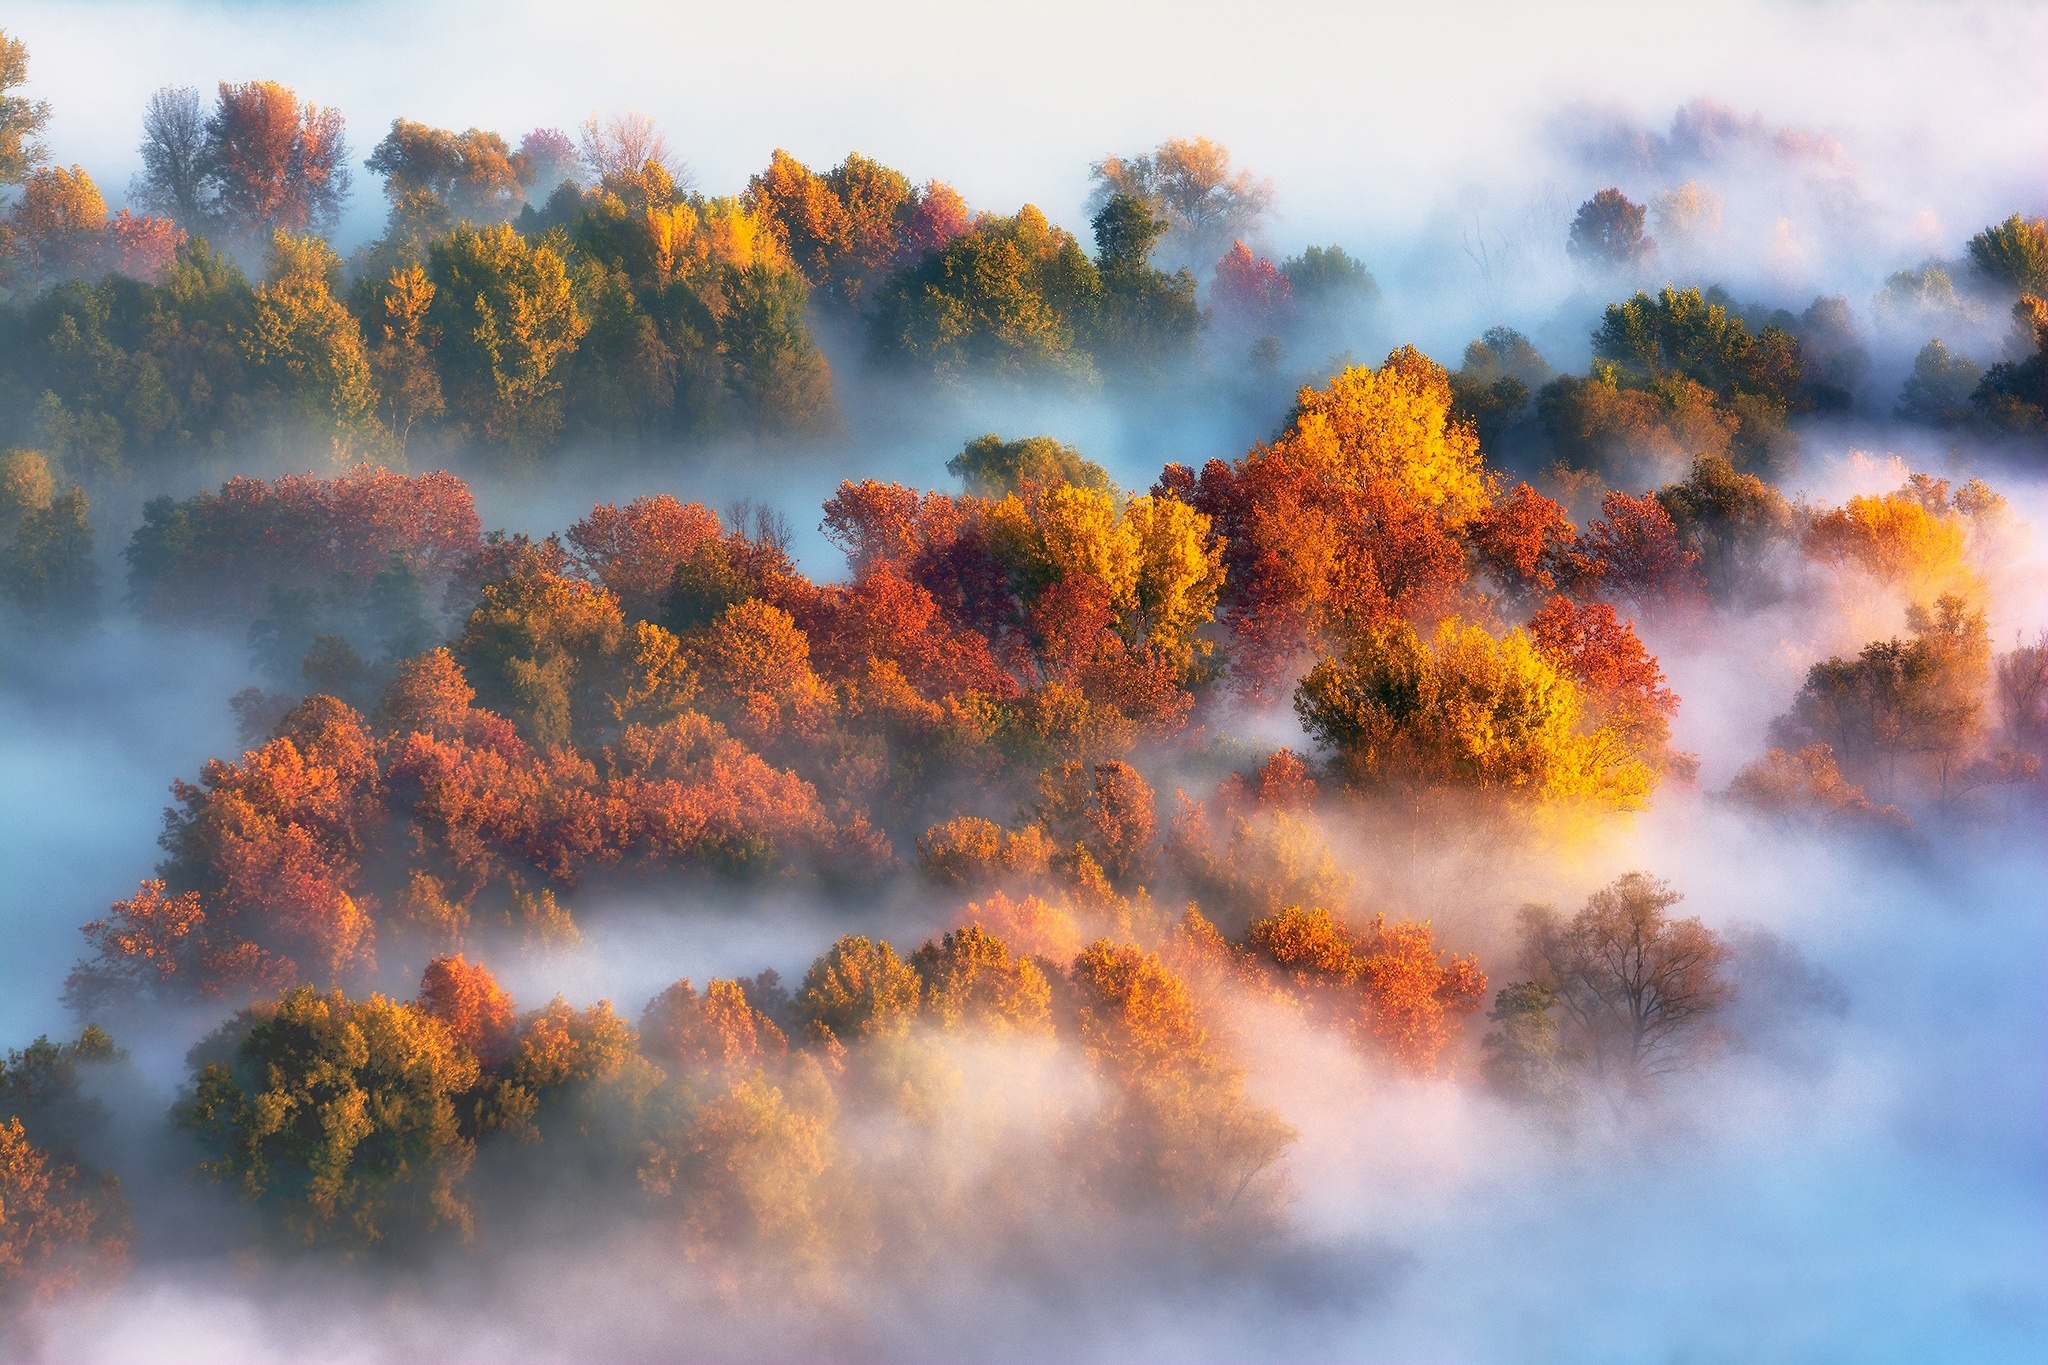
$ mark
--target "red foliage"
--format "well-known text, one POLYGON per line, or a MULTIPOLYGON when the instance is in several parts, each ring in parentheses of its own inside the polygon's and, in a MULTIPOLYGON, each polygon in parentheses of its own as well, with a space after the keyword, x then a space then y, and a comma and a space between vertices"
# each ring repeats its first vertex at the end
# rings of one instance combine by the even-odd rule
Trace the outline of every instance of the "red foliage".
POLYGON ((1191 489, 1192 504, 1209 516, 1226 543, 1226 580, 1222 614, 1237 639, 1236 666, 1248 691, 1259 696, 1287 678, 1304 651, 1330 647, 1358 632, 1393 619, 1423 620, 1449 609, 1465 579, 1465 548, 1437 516, 1407 501, 1389 481, 1370 479, 1356 485, 1334 481, 1296 458, 1263 447, 1233 466, 1211 460, 1191 489))
POLYGON ((1479 513, 1466 530, 1481 565, 1500 587, 1512 592, 1552 591, 1572 583, 1585 572, 1576 530, 1560 504, 1523 483, 1479 513))
MULTIPOLYGON (((432 589, 443 586, 477 555, 482 545, 479 522, 467 484, 445 471, 410 477, 365 464, 335 479, 293 474, 273 481, 243 477, 231 478, 217 494, 202 494, 176 507, 184 528, 178 538, 160 537, 147 556, 135 561, 137 587, 151 607, 176 614, 215 616, 243 613, 263 605, 269 587, 328 589, 337 577, 364 583, 399 557, 432 589)), ((151 535, 147 524, 137 542, 151 535)))
POLYGON ((1633 498, 1616 491, 1603 497, 1602 508, 1605 519, 1592 521, 1583 538, 1592 573, 1603 591, 1643 607, 1697 601, 1704 592, 1696 553, 1683 549, 1670 516, 1652 493, 1633 498))
POLYGON ((460 1042, 485 1061, 495 1061, 509 1055, 514 1034, 514 1011, 512 999, 484 966, 467 962, 461 955, 435 957, 424 971, 419 990, 420 1008, 446 1025, 460 1042))
POLYGON ((717 516, 699 503, 683 504, 667 493, 635 499, 622 509, 611 504, 598 504, 588 516, 571 527, 567 535, 577 566, 617 596, 628 619, 655 617, 671 588, 676 567, 706 541, 718 538, 723 530, 717 516))
POLYGON ((1223 319, 1253 331, 1266 332, 1284 324, 1293 309, 1291 283, 1270 259, 1256 256, 1239 240, 1216 264, 1211 296, 1216 309, 1223 319))

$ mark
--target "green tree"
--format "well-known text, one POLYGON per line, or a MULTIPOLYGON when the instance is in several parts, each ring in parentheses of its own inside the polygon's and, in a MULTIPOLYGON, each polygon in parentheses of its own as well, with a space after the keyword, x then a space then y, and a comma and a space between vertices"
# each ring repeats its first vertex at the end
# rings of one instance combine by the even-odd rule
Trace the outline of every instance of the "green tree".
POLYGON ((176 1111, 181 1124, 196 1134, 208 1153, 201 1168, 215 1180, 234 1182, 244 1197, 273 1209, 290 1235, 303 1242, 373 1243, 399 1233, 451 1226, 467 1237, 472 1215, 461 1191, 475 1148, 460 1119, 461 1104, 480 1084, 480 1065, 441 1021, 417 1007, 374 996, 361 1002, 300 987, 271 1004, 244 1011, 196 1051, 199 1067, 191 1096, 176 1111))
POLYGON ((544 746, 566 744, 586 726, 603 724, 607 716, 602 695, 609 657, 617 652, 624 637, 623 619, 615 596, 600 586, 546 571, 537 571, 486 584, 453 654, 485 706, 515 719, 530 739, 544 746))
POLYGON ((374 410, 378 399, 360 324, 335 293, 341 277, 341 261, 322 238, 278 233, 273 237, 265 282, 256 288, 249 325, 240 342, 252 370, 276 388, 286 420, 331 433, 337 462, 346 464, 376 442, 379 433, 374 410))
POLYGON ((564 258, 548 243, 530 244, 507 224, 480 228, 462 226, 430 248, 428 272, 435 289, 426 317, 438 335, 438 358, 457 410, 480 437, 516 455, 530 456, 552 439, 562 423, 562 366, 588 327, 577 308, 564 258))
POLYGON ((2026 219, 2016 213, 2001 223, 1989 226, 1968 241, 1967 249, 1972 267, 1981 276, 2002 289, 2021 294, 2048 295, 2048 219, 2026 219))
POLYGON ((1171 276, 1151 266, 1154 246, 1169 225, 1140 199, 1121 193, 1112 195, 1093 220, 1102 297, 1088 342, 1101 367, 1134 375, 1159 374, 1190 353, 1203 320, 1194 277, 1185 267, 1171 276))
POLYGON ((1096 368, 1084 345, 1102 289, 1099 273, 1072 235, 1049 223, 1037 208, 1027 205, 1011 218, 985 216, 943 248, 894 278, 882 292, 871 326, 871 341, 877 354, 915 361, 948 378, 983 372, 1010 379, 1052 376, 1092 379, 1096 368))
POLYGON ((58 494, 45 457, 34 451, 12 450, 0 454, 0 593, 14 610, 30 618, 75 626, 91 622, 98 613, 100 583, 85 492, 77 486, 58 494))
POLYGON ((1114 495, 1117 490, 1107 471, 1074 448, 1048 436, 1027 437, 1007 442, 991 432, 970 442, 946 464, 947 472, 961 479, 968 493, 979 497, 1000 498, 1029 486, 1047 487, 1058 484, 1070 484, 1114 495))
POLYGON ((1960 426, 1973 416, 1969 399, 1983 377, 1983 369, 1966 355, 1951 352, 1940 339, 1930 340, 1916 356, 1911 374, 1903 383, 1893 415, 1900 420, 1938 427, 1960 426))

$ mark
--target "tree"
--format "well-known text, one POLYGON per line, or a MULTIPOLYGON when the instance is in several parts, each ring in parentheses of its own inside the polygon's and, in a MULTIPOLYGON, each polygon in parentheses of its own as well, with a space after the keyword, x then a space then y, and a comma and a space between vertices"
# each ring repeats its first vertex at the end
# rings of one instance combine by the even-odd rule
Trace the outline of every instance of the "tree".
POLYGON ((37 452, 16 450, 0 453, 0 600, 29 619, 80 627, 97 617, 100 587, 98 567, 93 558, 93 537, 86 494, 76 486, 59 494, 44 457, 37 452))
POLYGON ((0 186, 19 184, 46 154, 40 138, 50 116, 50 107, 46 101, 28 99, 16 93, 27 81, 28 53, 26 44, 0 30, 0 186))
POLYGON ((1635 498, 1614 490, 1602 498, 1603 517, 1590 523, 1580 541, 1599 590, 1648 612, 1667 606, 1682 606, 1694 599, 1699 589, 1698 554, 1680 544, 1675 523, 1658 496, 1650 492, 1635 498))
POLYGON ((151 95, 143 116, 143 141, 139 149, 143 165, 130 186, 130 198, 150 212, 168 217, 191 233, 204 232, 209 225, 207 125, 198 90, 188 87, 165 87, 151 95))
POLYGON ((1184 265, 1203 265, 1215 260, 1229 240, 1254 236, 1275 200, 1271 182, 1232 167, 1228 149, 1205 138, 1169 139, 1150 152, 1134 157, 1109 156, 1089 169, 1094 183, 1087 209, 1093 217, 1119 194, 1151 207, 1167 224, 1164 244, 1171 259, 1184 265))
POLYGON ((940 941, 927 941, 909 960, 921 981, 921 1011, 946 1029, 973 1027, 992 1031, 1048 1035, 1052 1032, 1051 989, 1044 972, 1028 957, 1014 957, 1004 941, 977 925, 947 932, 940 941))
POLYGON ((177 1116, 209 1152, 201 1167, 212 1179, 236 1183, 244 1197, 274 1209, 288 1234, 301 1242, 375 1243, 395 1235, 451 1226, 467 1239, 472 1214, 461 1190, 475 1147, 462 1130, 457 1104, 480 1083, 479 1063, 444 1024, 421 1008, 373 996, 363 1002, 299 987, 271 1005, 243 1011, 198 1049, 196 1085, 177 1116))
POLYGON ((331 432, 337 455, 345 460, 351 449, 374 440, 377 427, 374 411, 377 395, 360 325, 334 292, 339 283, 342 263, 323 239, 277 232, 272 241, 266 281, 256 289, 250 328, 241 341, 251 368, 276 386, 288 419, 331 432))
POLYGON ((784 1057, 788 1051, 788 1040, 780 1027, 747 997, 747 984, 736 980, 711 980, 701 998, 686 978, 661 992, 647 1006, 638 1025, 644 1050, 659 1061, 695 1072, 741 1074, 784 1057))
POLYGON ((363 164, 385 178, 384 195, 395 206, 410 195, 429 194, 450 220, 486 224, 506 220, 518 213, 535 173, 531 161, 512 152, 501 135, 474 128, 459 133, 397 118, 363 164))
POLYGON ((1589 266, 1610 269, 1629 269, 1648 259, 1656 250, 1656 241, 1644 234, 1645 206, 1630 201, 1618 188, 1607 188, 1580 205, 1568 235, 1567 250, 1572 257, 1589 266))
POLYGON ((1072 971, 1079 1034, 1084 1052, 1113 1089, 1083 1159, 1105 1194, 1132 1194, 1163 1203, 1195 1229, 1259 1220, 1271 1213, 1273 1182, 1262 1179, 1295 1135, 1279 1116, 1245 1098, 1241 1069, 1213 1051, 1186 982, 1153 953, 1100 939, 1074 960, 1072 971))
POLYGON ((630 183, 650 165, 659 167, 672 185, 687 186, 691 178, 688 166, 672 154, 665 138, 650 116, 630 111, 602 121, 593 113, 580 127, 578 142, 584 165, 595 183, 630 183))
POLYGON ((423 974, 419 990, 418 1007, 442 1023, 461 1045, 485 1063, 498 1062, 510 1053, 514 1032, 514 1008, 510 996, 483 965, 469 963, 461 955, 432 958, 423 974))
POLYGON ((487 584, 452 653, 489 708, 516 719, 531 741, 543 746, 565 745, 582 726, 602 723, 600 662, 620 648, 624 626, 616 598, 607 589, 543 570, 487 584))
POLYGON ((32 1144, 19 1117, 0 1120, 0 1311, 43 1303, 85 1282, 109 1278, 126 1265, 127 1243, 114 1200, 112 1177, 105 1178, 97 1188, 77 1167, 32 1144))
POLYGON ((1515 330, 1497 326, 1467 345, 1461 368, 1449 377, 1459 416, 1474 423, 1482 448, 1497 452, 1499 441, 1527 409, 1531 394, 1552 380, 1555 372, 1530 341, 1515 330))
POLYGON ((439 336, 439 359, 457 409, 481 437, 517 455, 529 455, 552 438, 561 425, 562 367, 589 326, 576 307, 565 261, 550 246, 529 244, 506 224, 479 229, 463 225, 430 248, 428 272, 435 289, 426 314, 439 336))
POLYGON ((538 199, 544 200, 563 184, 576 182, 580 156, 576 142, 560 129, 540 128, 524 134, 516 153, 532 170, 531 188, 538 199))
POLYGON ((1518 629, 1497 640, 1480 627, 1446 620, 1427 645, 1404 623, 1362 633, 1341 658, 1324 660, 1300 682, 1294 706, 1310 736, 1333 752, 1339 771, 1358 785, 1390 784, 1418 796, 1426 790, 1462 787, 1533 801, 1584 799, 1625 811, 1642 806, 1656 778, 1611 723, 1596 729, 1586 726, 1582 692, 1518 629))
POLYGON ((421 265, 392 269, 372 317, 372 341, 367 357, 372 380, 381 401, 379 414, 402 462, 416 425, 443 417, 447 406, 432 354, 437 335, 427 321, 436 289, 421 265))
POLYGON ((961 479, 969 495, 994 498, 1066 483, 1114 495, 1116 487, 1108 472, 1074 448, 1048 436, 1036 436, 1005 442, 993 432, 971 441, 946 464, 947 472, 961 479))
POLYGON ((1632 626, 1605 603, 1579 604, 1563 596, 1552 597, 1529 623, 1530 636, 1543 656, 1580 686, 1592 722, 1618 740, 1631 755, 1661 770, 1688 767, 1688 761, 1670 751, 1669 718, 1676 712, 1680 699, 1667 687, 1656 658, 1646 651, 1632 626))
POLYGON ((1967 250, 1972 268, 1983 278, 2003 290, 2021 294, 2048 295, 2048 220, 2025 218, 2016 213, 2001 223, 1987 227, 1968 241, 1967 250))
POLYGON ((1911 824, 1898 806, 1874 806, 1862 788, 1843 777, 1830 745, 1819 742, 1795 750, 1772 748, 1760 759, 1745 766, 1730 783, 1728 796, 1764 814, 1785 821, 1843 828, 1904 829, 1911 824))
POLYGON ((898 956, 890 944, 847 934, 810 966, 794 999, 794 1013, 815 1038, 849 1044, 862 1039, 894 1036, 907 1029, 918 1007, 921 989, 919 974, 898 956))
POLYGON ((332 234, 350 187, 344 120, 338 110, 300 102, 293 90, 276 82, 260 81, 240 84, 220 83, 216 106, 206 123, 206 183, 214 208, 232 240, 242 243, 264 243, 276 232, 332 234))
POLYGON ((1171 276, 1151 265, 1153 246, 1168 225, 1141 200, 1121 194, 1112 196, 1091 222, 1097 246, 1096 264, 1103 294, 1088 343, 1105 368, 1137 375, 1159 372, 1188 354, 1203 323, 1193 276, 1184 268, 1171 276))
POLYGON ((1683 896, 1647 873, 1631 872, 1590 896, 1583 910, 1566 922, 1544 907, 1529 907, 1521 913, 1522 965, 1531 982, 1549 992, 1559 1007, 1565 1047, 1583 1051, 1597 1076, 1616 1077, 1633 1087, 1689 1066, 1718 1040, 1712 1019, 1736 994, 1723 972, 1729 953, 1721 938, 1695 918, 1674 921, 1666 912, 1683 896))
POLYGON ((1658 490, 1655 497, 1667 516, 1683 552, 1697 556, 1702 577, 1717 597, 1737 597, 1757 589, 1771 558, 1790 541, 1794 527, 1793 511, 1782 493, 1762 478, 1736 470, 1724 456, 1700 455, 1687 479, 1658 490))
POLYGON ((97 274, 107 256, 107 209, 97 187, 83 169, 75 165, 68 170, 60 167, 40 167, 28 175, 7 219, 6 233, 12 259, 31 287, 69 276, 97 274))
POLYGON ((592 576, 620 599, 622 611, 630 619, 648 619, 658 615, 674 583, 677 568, 707 542, 720 537, 723 529, 716 515, 698 503, 683 504, 667 493, 637 498, 623 508, 599 503, 588 516, 571 527, 567 537, 580 570, 592 576))
POLYGON ((1911 639, 1895 638, 1868 643, 1855 659, 1833 658, 1813 665, 1790 711, 1772 725, 1772 742, 1787 751, 1825 744, 1855 781, 1873 784, 1888 797, 1898 791, 1900 761, 1920 760, 1937 797, 1945 804, 1957 792, 1966 763, 1983 733, 1983 703, 1990 679, 1991 656, 1985 614, 1959 595, 1945 594, 1930 607, 1913 606, 1907 613, 1911 639))
POLYGON ((1583 1059, 1566 1045, 1557 1012, 1558 994, 1540 983, 1529 981, 1506 986, 1498 992, 1488 1017, 1497 1027, 1483 1039, 1484 1056, 1480 1071, 1490 1086, 1512 1098, 1558 1104, 1570 1102, 1577 1088, 1571 1073, 1572 1064, 1583 1059))
POLYGON ((1099 272, 1071 235, 1048 222, 1041 211, 1028 204, 1011 218, 985 215, 942 248, 893 278, 878 297, 870 328, 872 347, 880 355, 919 362, 942 376, 957 377, 984 370, 1004 378, 1059 377, 1089 378, 1094 374, 1094 360, 1084 347, 1102 288, 1099 272))

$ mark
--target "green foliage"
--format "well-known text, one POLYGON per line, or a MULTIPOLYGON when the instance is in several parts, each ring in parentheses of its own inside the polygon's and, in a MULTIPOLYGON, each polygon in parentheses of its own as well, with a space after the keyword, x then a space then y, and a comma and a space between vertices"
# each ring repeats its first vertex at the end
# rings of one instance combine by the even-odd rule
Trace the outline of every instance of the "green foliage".
POLYGON ((1792 507, 1777 488, 1752 474, 1740 472, 1724 457, 1708 454, 1697 459, 1688 478, 1657 491, 1657 500, 1671 520, 1682 548, 1698 556, 1703 577, 1718 596, 1734 595, 1759 582, 1766 558, 1788 541, 1793 529, 1792 507))
POLYGON ((1968 241, 1967 249, 1972 267, 1981 276, 2001 288, 2015 293, 2041 295, 2048 294, 2048 219, 2026 219, 2016 213, 2001 223, 1989 226, 1968 241))
POLYGON ((1072 235, 1049 223, 1042 212, 1029 204, 1012 217, 984 216, 962 235, 891 281, 881 293, 871 327, 872 346, 879 357, 899 356, 947 377, 963 377, 972 370, 1010 379, 1045 377, 1092 378, 1096 367, 1085 345, 1103 287, 1099 273, 1072 235))
POLYGON ((444 378, 456 408, 479 436, 515 454, 530 455, 552 439, 562 423, 560 370, 589 325, 577 308, 562 254, 548 244, 533 245, 503 224, 482 229, 462 225, 430 248, 428 269, 436 290, 428 316, 441 337, 444 378))
POLYGON ((1152 267, 1150 258, 1155 245, 1168 226, 1146 203, 1125 193, 1112 195, 1093 221, 1102 294, 1088 340, 1099 367, 1109 373, 1156 374, 1189 357, 1203 320, 1194 277, 1185 267, 1171 276, 1152 267))
POLYGON ((440 1022, 417 1008, 375 996, 360 1002, 300 987, 271 1005, 244 1011, 198 1050, 197 1086, 177 1114, 208 1151, 204 1171, 274 1211, 292 1237, 305 1242, 370 1243, 396 1234, 451 1226, 467 1236, 471 1213, 461 1191, 475 1148, 459 1119, 459 1103, 480 1083, 479 1065, 440 1022))
POLYGON ((1006 442, 993 433, 974 439, 946 463, 947 472, 961 479, 967 492, 978 497, 999 498, 1031 486, 1043 489, 1064 483, 1113 495, 1118 492, 1107 471, 1082 455, 1080 451, 1049 436, 1034 436, 1006 442))
POLYGON ((1551 381, 1555 372, 1527 337, 1512 329, 1497 326, 1467 345, 1461 368, 1449 377, 1458 416, 1474 422, 1482 448, 1495 452, 1502 437, 1526 412, 1532 392, 1551 381))
POLYGON ((1966 355, 1952 353, 1940 339, 1930 340, 1916 356, 1912 371, 1902 386, 1894 415, 1900 420, 1941 427, 1957 426, 1967 421, 1973 415, 1969 400, 1983 377, 1983 369, 1966 355))
POLYGON ((1483 1039, 1482 1075, 1493 1088, 1514 1098, 1558 1104, 1569 1102, 1577 1090, 1570 1064, 1578 1058, 1563 1042, 1560 1020, 1556 1017, 1558 998, 1553 990, 1537 982, 1517 982, 1499 991, 1488 1017, 1497 1027, 1483 1039))
POLYGON ((604 722, 604 663, 620 648, 625 626, 615 597, 605 589, 549 572, 525 573, 485 585, 453 653, 485 705, 517 720, 530 739, 543 746, 565 744, 583 727, 604 722))

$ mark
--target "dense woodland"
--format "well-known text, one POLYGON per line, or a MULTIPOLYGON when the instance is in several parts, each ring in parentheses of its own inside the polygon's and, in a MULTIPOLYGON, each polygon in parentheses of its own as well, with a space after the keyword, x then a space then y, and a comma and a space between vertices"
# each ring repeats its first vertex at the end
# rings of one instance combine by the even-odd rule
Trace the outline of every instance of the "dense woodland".
POLYGON ((46 161, 21 44, 1 39, 0 574, 10 649, 38 648, 107 615, 245 639, 267 682, 231 699, 247 747, 174 782, 156 874, 89 920, 65 994, 81 1034, 9 1053, 0 1074, 0 1300, 11 1308, 120 1275, 132 1227, 99 1096, 128 1036, 204 1010, 217 1020, 162 1131, 253 1245, 394 1258, 514 1238, 546 1198, 654 1227, 694 1258, 829 1294, 854 1269, 944 1258, 966 1212, 1051 1242, 1041 1220, 1144 1224, 1220 1248, 1287 1226, 1289 1122, 1245 1089, 1247 1032, 1272 1024, 1327 1033, 1392 1071, 1493 1090, 1540 1125, 1653 1089, 1743 1043, 1744 964, 1798 958, 1782 940, 1713 931, 1650 871, 1517 920, 1512 949, 1490 960, 1360 887, 1358 847, 1410 848, 1450 824, 1511 849, 1567 843, 1699 778, 1670 728, 1681 703, 1638 631, 1857 593, 1902 603, 1906 630, 1822 660, 1720 800, 1788 825, 1908 851, 1931 830, 2034 811, 2048 724, 2048 640, 1994 642, 1986 608, 2016 518, 1990 481, 1915 474, 1895 491, 1824 506, 1780 489, 1810 417, 1855 410, 1950 431, 2035 472, 2048 436, 2048 226, 2016 216, 1970 239, 1960 260, 1901 269, 1876 304, 1919 319, 2010 309, 2009 352, 1985 368, 1930 336, 1896 399, 1875 401, 1849 301, 1751 306, 1706 283, 1655 288, 1647 208, 1605 189, 1581 207, 1564 249, 1608 296, 1587 374, 1559 374, 1521 333, 1491 329, 1449 370, 1412 347, 1323 367, 1379 292, 1366 267, 1334 245, 1275 262, 1252 249, 1273 191, 1201 140, 1096 165, 1092 252, 1034 207, 988 212, 856 154, 820 173, 781 153, 734 195, 704 194, 643 118, 506 137, 396 121, 357 162, 341 114, 269 82, 159 92, 143 114, 142 173, 115 214, 83 170, 46 161), (601 505, 549 536, 485 528, 466 479, 531 472, 574 451, 831 440, 848 385, 1048 384, 1151 395, 1257 368, 1304 378, 1282 420, 1237 458, 1167 464, 1137 489, 1053 437, 988 435, 951 454, 945 488, 849 479, 818 512, 845 570, 827 582, 798 571, 782 513, 653 495, 601 505), (513 1001, 482 961, 571 946, 607 902, 656 890, 723 903, 930 906, 922 942, 847 933, 797 975, 678 982, 646 1002, 513 1001), (287 451, 308 471, 150 499, 133 527, 96 524, 95 499, 287 451), (1023 1136, 958 1099, 1020 1055, 1062 1076, 1023 1136), (328 241, 359 165, 381 181, 388 226, 345 259, 328 241), (1004 1158, 931 1187, 929 1161, 963 1126, 1004 1158), (1236 739, 1244 715, 1293 708, 1302 751, 1236 739), (115 574, 94 539, 126 535, 115 574))

